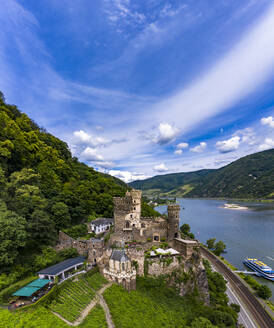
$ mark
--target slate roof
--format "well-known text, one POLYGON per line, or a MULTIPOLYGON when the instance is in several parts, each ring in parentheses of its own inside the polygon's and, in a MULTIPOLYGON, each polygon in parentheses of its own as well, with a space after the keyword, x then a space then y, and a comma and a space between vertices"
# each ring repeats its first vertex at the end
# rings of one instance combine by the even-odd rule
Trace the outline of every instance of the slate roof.
POLYGON ((99 218, 97 219, 92 221, 91 224, 96 225, 94 226, 99 226, 108 224, 112 224, 114 223, 114 219, 112 218, 99 218))
POLYGON ((126 254, 124 250, 113 250, 110 258, 111 259, 115 261, 123 262, 130 261, 129 257, 126 254))
POLYGON ((64 271, 69 268, 75 265, 77 265, 82 263, 85 261, 85 257, 79 256, 77 257, 68 259, 63 261, 59 263, 44 269, 38 272, 38 274, 55 275, 59 274, 60 272, 64 271))

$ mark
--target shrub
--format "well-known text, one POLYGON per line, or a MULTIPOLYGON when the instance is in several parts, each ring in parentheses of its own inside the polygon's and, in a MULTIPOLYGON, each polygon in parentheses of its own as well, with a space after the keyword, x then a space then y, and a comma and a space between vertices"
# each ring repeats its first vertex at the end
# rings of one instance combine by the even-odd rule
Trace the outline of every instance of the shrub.
POLYGON ((267 286, 265 285, 261 285, 257 288, 257 292, 258 296, 264 299, 269 299, 272 295, 271 289, 267 286))

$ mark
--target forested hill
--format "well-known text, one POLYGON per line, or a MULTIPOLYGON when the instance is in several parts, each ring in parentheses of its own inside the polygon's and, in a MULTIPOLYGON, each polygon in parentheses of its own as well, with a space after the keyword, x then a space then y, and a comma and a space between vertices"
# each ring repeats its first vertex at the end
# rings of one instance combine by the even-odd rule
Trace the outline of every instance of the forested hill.
POLYGON ((247 198, 265 198, 274 199, 274 149, 271 149, 246 156, 234 162, 219 169, 213 170, 202 170, 194 172, 169 174, 157 176, 144 180, 130 183, 131 186, 142 190, 148 195, 172 196, 181 197, 179 196, 190 197, 208 197, 247 198))
POLYGON ((16 107, 5 103, 3 96, 0 92, 0 242, 0 272, 18 261, 23 254, 39 251, 44 246, 55 242, 58 230, 86 221, 89 216, 95 217, 98 215, 108 217, 112 216, 113 207, 112 196, 124 196, 127 185, 115 178, 98 172, 72 157, 67 144, 37 126, 27 115, 20 112, 16 107))

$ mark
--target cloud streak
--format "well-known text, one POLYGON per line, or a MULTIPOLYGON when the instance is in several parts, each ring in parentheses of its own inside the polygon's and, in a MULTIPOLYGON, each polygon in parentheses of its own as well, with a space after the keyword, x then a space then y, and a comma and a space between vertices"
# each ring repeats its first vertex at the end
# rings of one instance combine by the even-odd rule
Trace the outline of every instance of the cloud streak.
POLYGON ((170 98, 158 104, 155 109, 158 114, 159 120, 164 121, 171 117, 176 117, 176 125, 184 132, 188 131, 205 120, 227 109, 241 99, 249 94, 264 83, 269 77, 273 75, 274 63, 274 5, 271 5, 266 13, 232 49, 230 52, 221 59, 209 70, 200 76, 190 84, 170 98), (165 108, 169 108, 168 112, 165 108))

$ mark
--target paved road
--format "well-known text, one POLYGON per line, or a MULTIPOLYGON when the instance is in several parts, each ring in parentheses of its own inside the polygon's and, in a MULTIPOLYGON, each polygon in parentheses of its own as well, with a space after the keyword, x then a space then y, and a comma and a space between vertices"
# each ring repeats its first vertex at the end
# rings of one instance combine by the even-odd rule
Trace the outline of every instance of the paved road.
POLYGON ((246 314, 250 313, 260 328, 274 328, 274 323, 272 319, 257 299, 240 279, 237 275, 232 272, 224 263, 205 248, 201 247, 201 251, 203 255, 207 257, 210 261, 225 278, 229 283, 232 288, 234 293, 243 304, 245 304, 244 308, 247 309, 246 314))
MULTIPOLYGON (((240 307, 240 312, 238 315, 238 323, 243 325, 246 328, 256 328, 258 327, 254 319, 251 314, 250 314, 241 300, 237 295, 233 289, 230 283, 226 280, 227 282, 226 288, 227 287, 226 293, 229 299, 229 303, 234 303, 239 305, 240 307)), ((217 270, 213 264, 212 265, 212 269, 213 271, 217 271, 217 270)))

